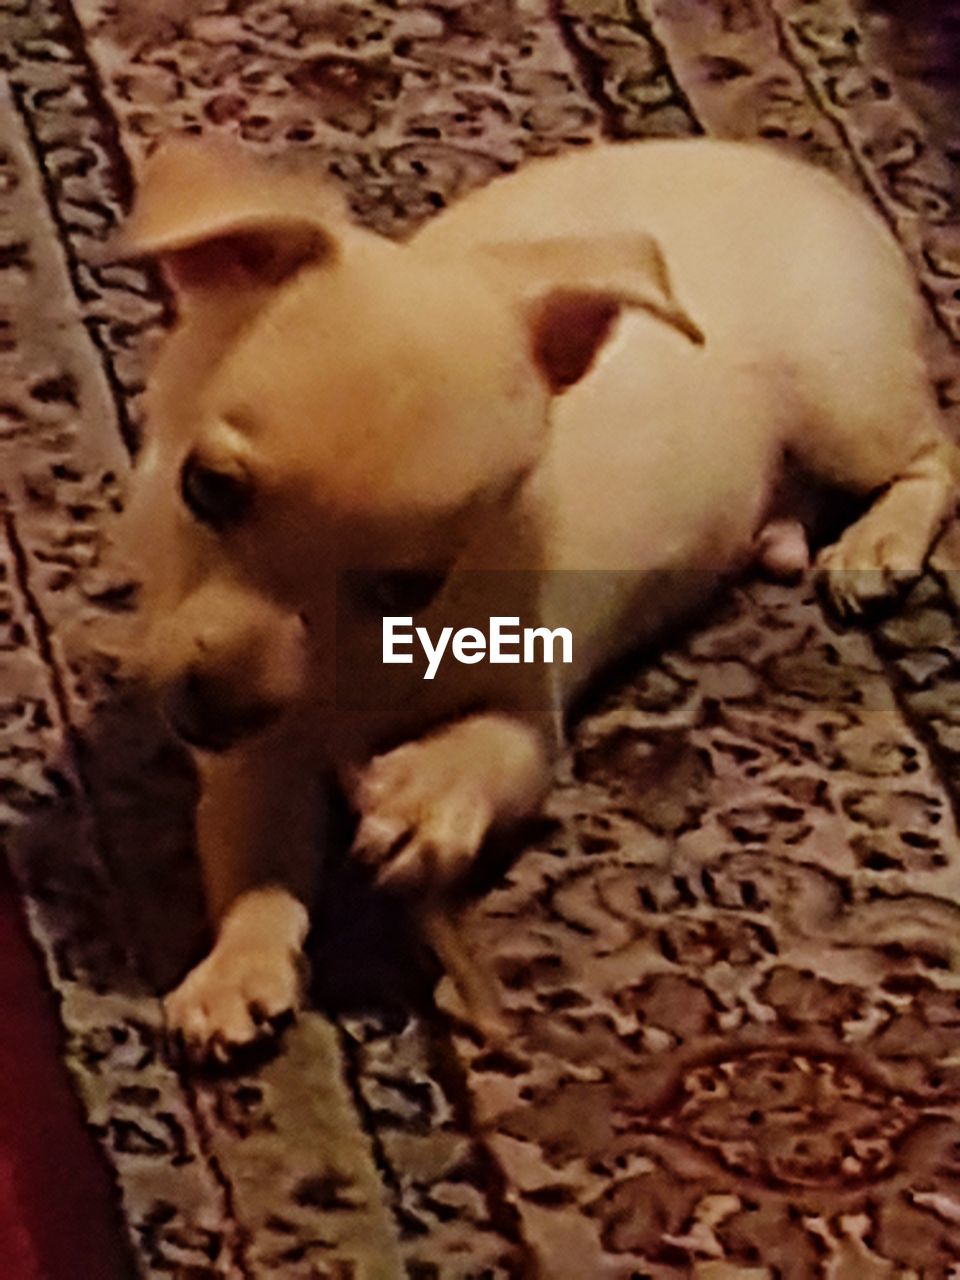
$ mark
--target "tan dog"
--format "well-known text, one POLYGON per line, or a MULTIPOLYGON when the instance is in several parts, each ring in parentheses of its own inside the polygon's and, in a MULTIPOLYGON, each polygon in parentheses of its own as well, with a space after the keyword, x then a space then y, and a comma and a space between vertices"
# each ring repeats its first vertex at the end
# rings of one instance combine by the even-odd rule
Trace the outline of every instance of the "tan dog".
POLYGON ((919 571, 954 501, 959 456, 942 434, 918 350, 919 308, 909 272, 880 221, 830 178, 760 148, 703 141, 608 146, 536 164, 469 197, 400 246, 352 226, 335 199, 301 175, 265 169, 224 147, 172 144, 149 165, 126 235, 126 255, 160 257, 178 293, 182 317, 152 376, 148 441, 134 477, 130 543, 144 553, 149 631, 145 662, 173 727, 195 748, 202 789, 196 832, 217 939, 212 952, 168 999, 169 1020, 196 1052, 222 1054, 264 1033, 272 1018, 295 1006, 314 870, 316 792, 326 770, 341 774, 360 817, 355 849, 390 885, 440 887, 469 865, 489 832, 535 811, 547 788, 565 707, 597 668, 701 603, 714 583, 762 549, 772 564, 801 568, 807 551, 796 524, 766 525, 786 455, 817 479, 877 500, 818 561, 837 607, 850 616, 919 571), (384 614, 408 616, 431 632, 504 614, 573 634, 573 662, 501 665, 447 661, 429 682, 418 665, 386 668, 381 645, 384 614))

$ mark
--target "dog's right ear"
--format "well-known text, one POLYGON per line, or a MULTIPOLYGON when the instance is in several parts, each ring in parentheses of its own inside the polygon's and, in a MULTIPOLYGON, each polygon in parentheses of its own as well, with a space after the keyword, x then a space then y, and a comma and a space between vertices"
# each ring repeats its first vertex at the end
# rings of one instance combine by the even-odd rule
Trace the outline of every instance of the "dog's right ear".
POLYGON ((255 159, 236 144, 213 140, 177 139, 166 143, 146 162, 131 215, 104 255, 113 260, 158 259, 178 293, 189 295, 256 290, 279 285, 307 265, 336 259, 337 229, 348 221, 344 204, 313 175, 279 168, 255 159))
POLYGON ((535 363, 553 393, 559 394, 576 383, 587 372, 609 334, 618 313, 625 308, 642 309, 698 346, 705 345, 705 334, 676 299, 663 252, 654 236, 640 231, 620 233, 531 238, 485 244, 479 250, 481 259, 520 305, 530 336, 535 363))

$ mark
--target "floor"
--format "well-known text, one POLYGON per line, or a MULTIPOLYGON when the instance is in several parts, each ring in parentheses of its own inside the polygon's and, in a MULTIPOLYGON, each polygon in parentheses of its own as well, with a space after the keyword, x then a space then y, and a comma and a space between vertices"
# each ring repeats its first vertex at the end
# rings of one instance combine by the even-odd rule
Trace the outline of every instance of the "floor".
POLYGON ((900 89, 941 145, 955 150, 960 142, 960 7, 955 0, 861 0, 861 11, 870 24, 884 59, 896 73, 900 89))
MULTIPOLYGON (((907 57, 914 29, 868 0, 359 0, 202 0, 0 0, 0 477, 0 825, 65 1027, 64 1057, 116 1183, 141 1275, 199 1280, 223 1277, 610 1280, 949 1280, 960 1276, 960 980, 956 968, 960 891, 960 535, 951 530, 900 613, 866 633, 834 627, 810 589, 746 582, 716 613, 654 660, 635 663, 588 705, 541 827, 463 913, 462 936, 487 964, 512 1025, 509 1051, 491 1052, 460 1022, 451 988, 422 958, 406 924, 332 851, 316 935, 313 1004, 277 1051, 228 1074, 190 1073, 166 1056, 158 997, 202 946, 201 909, 189 839, 190 771, 143 700, 83 638, 133 599, 103 531, 142 433, 143 370, 170 317, 170 300, 148 270, 102 265, 98 250, 128 204, 136 171, 150 142, 173 129, 235 133, 260 152, 306 147, 342 186, 359 220, 399 235, 463 193, 532 157, 611 138, 697 135, 760 138, 828 168, 872 201, 903 245, 929 308, 929 364, 948 427, 960 435, 960 200, 949 69, 907 57)), ((78 1280, 98 1275, 78 1242, 78 1280)))

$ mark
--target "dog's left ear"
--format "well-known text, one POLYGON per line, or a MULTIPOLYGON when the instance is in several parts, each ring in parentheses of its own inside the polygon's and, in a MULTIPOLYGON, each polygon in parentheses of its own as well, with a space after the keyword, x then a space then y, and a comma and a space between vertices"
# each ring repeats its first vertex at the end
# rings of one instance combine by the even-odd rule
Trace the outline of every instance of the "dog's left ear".
POLYGON ((704 345, 705 335, 675 298, 665 260, 657 240, 645 233, 625 233, 601 237, 561 237, 543 240, 508 242, 485 246, 483 253, 505 286, 518 296, 530 329, 534 359, 552 392, 560 393, 577 382, 589 369, 622 308, 640 308, 677 330, 695 345, 704 345))
POLYGON ((224 140, 177 138, 164 143, 148 160, 142 172, 132 214, 101 255, 107 260, 150 258, 160 261, 178 293, 194 296, 262 290, 282 283, 306 265, 335 258, 340 230, 348 224, 345 208, 328 185, 313 175, 257 160, 238 145, 224 140))

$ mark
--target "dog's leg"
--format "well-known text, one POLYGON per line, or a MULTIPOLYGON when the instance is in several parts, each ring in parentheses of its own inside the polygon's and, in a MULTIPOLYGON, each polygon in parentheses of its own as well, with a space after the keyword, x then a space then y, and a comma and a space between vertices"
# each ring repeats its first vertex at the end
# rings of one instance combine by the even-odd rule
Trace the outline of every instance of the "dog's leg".
POLYGON ((202 757, 198 765, 201 793, 197 811, 196 834, 209 911, 217 935, 212 951, 165 1000, 168 1027, 193 1057, 227 1059, 232 1051, 273 1034, 278 1020, 296 1010, 300 1000, 305 968, 302 949, 308 930, 308 910, 315 873, 317 793, 299 751, 274 742, 221 757, 202 757))
POLYGON ((956 505, 960 478, 960 453, 945 435, 920 352, 912 297, 885 273, 864 278, 867 282, 879 278, 884 288, 864 288, 852 316, 842 308, 824 316, 822 341, 829 349, 809 358, 799 387, 806 425, 790 446, 803 470, 824 484, 874 499, 866 513, 817 558, 817 569, 826 594, 841 616, 854 619, 876 604, 894 597, 922 573, 932 545, 956 505))
POLYGON ((940 435, 924 438, 911 458, 891 476, 888 485, 867 512, 843 534, 837 543, 821 551, 816 565, 824 588, 838 615, 855 620, 871 607, 897 594, 922 574, 931 547, 956 507, 960 493, 960 451, 940 435))
POLYGON ((471 716, 373 759, 358 775, 349 790, 360 819, 353 852, 362 860, 377 869, 380 884, 397 889, 419 884, 441 889, 467 870, 489 832, 517 821, 535 812, 549 787, 551 762, 545 740, 538 729, 508 714, 486 713, 471 716))

